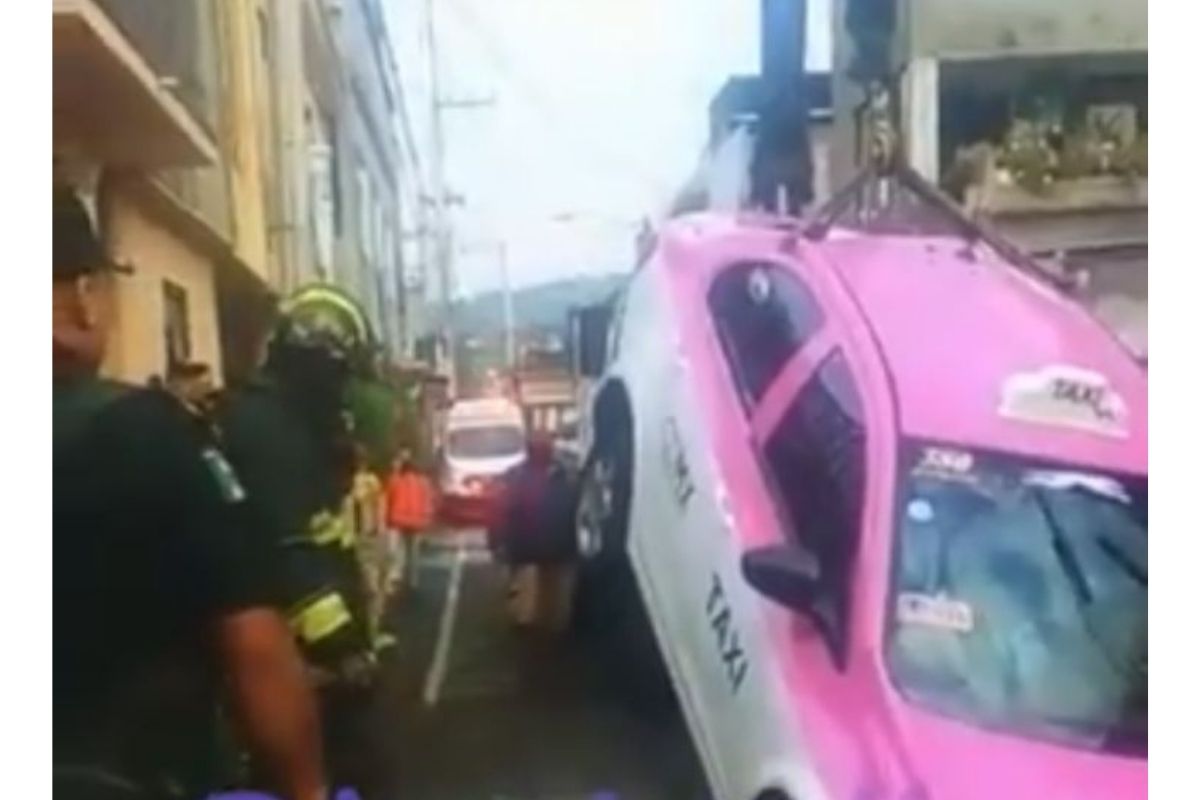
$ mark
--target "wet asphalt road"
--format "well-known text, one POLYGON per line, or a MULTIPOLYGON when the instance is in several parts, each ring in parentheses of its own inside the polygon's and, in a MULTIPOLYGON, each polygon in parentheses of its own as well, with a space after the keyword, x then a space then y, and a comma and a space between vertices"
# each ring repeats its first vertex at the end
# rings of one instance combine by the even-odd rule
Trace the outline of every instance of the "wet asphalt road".
POLYGON ((443 534, 438 546, 426 551, 418 591, 398 600, 391 619, 401 644, 388 663, 374 722, 387 762, 385 797, 408 800, 702 800, 708 798, 700 768, 681 719, 675 714, 648 716, 632 708, 603 681, 602 668, 594 664, 575 640, 514 628, 505 611, 505 578, 500 568, 489 562, 480 533, 443 534))

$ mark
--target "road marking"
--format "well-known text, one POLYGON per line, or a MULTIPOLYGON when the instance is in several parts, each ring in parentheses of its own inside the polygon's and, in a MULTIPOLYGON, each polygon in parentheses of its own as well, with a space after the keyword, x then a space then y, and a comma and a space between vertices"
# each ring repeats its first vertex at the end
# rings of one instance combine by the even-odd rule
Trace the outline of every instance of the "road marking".
POLYGON ((421 564, 423 568, 435 570, 443 570, 452 569, 456 561, 461 558, 469 565, 479 565, 491 563, 492 559, 489 552, 463 548, 465 549, 455 552, 422 554, 421 564))
POLYGON ((466 547, 460 546, 456 555, 448 583, 446 599, 442 612, 434 655, 425 684, 423 698, 426 706, 433 707, 438 701, 445 678, 460 595, 462 578, 467 557, 466 547))

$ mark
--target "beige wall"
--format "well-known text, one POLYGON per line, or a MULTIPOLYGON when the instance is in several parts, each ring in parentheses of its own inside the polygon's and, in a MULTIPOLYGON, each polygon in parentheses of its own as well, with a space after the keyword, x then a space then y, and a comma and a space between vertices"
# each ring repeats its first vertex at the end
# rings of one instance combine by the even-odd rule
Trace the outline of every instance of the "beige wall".
POLYGON ((262 58, 258 15, 260 4, 253 2, 221 5, 218 17, 218 28, 224 59, 222 73, 222 142, 232 213, 232 245, 235 253, 261 281, 269 284, 273 278, 268 249, 268 221, 264 182, 268 175, 264 146, 270 139, 270 103, 265 76, 266 65, 262 58))
POLYGON ((111 342, 104 368, 106 375, 141 384, 153 374, 162 374, 166 366, 163 282, 169 280, 184 289, 187 299, 192 359, 211 364, 215 375, 221 375, 221 364, 214 280, 214 264, 196 249, 179 238, 125 192, 115 190, 106 209, 108 246, 113 257, 132 266, 136 273, 118 278, 117 329, 111 342))

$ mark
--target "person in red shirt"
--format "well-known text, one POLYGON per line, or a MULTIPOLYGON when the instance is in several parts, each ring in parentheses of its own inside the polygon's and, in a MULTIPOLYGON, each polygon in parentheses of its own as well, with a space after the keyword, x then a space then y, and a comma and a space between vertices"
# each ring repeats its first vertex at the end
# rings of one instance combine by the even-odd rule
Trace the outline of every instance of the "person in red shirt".
POLYGON ((421 541, 433 518, 433 490, 430 480, 416 468, 409 451, 402 451, 397 458, 385 488, 386 518, 391 555, 389 571, 391 579, 399 579, 403 568, 403 585, 408 588, 416 588, 418 576, 418 558, 421 541))

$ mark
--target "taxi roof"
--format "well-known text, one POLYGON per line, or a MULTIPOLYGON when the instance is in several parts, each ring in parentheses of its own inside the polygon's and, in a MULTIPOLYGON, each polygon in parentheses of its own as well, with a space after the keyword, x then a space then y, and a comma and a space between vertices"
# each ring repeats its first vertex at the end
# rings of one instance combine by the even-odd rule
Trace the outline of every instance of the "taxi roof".
POLYGON ((903 435, 1073 462, 1127 472, 1147 471, 1147 374, 1115 336, 1072 299, 1005 262, 985 245, 972 247, 961 237, 905 234, 878 234, 834 228, 822 239, 808 240, 795 220, 766 214, 724 214, 704 212, 677 217, 660 230, 659 242, 664 262, 676 280, 703 285, 728 264, 761 256, 822 275, 842 284, 855 301, 834 313, 862 318, 874 334, 875 346, 889 371, 903 435), (1066 425, 1019 419, 1005 412, 1006 390, 1061 370, 1072 376, 1081 373, 1103 382, 1121 406, 1121 432, 1100 433, 1066 425))
POLYGON ((1144 471, 1146 456, 1146 374, 1119 342, 1078 304, 980 248, 969 248, 964 240, 948 237, 849 235, 835 236, 815 244, 856 298, 894 381, 902 431, 911 435, 1040 455, 1051 455, 1121 470, 1144 471), (1056 368, 1091 374, 1106 384, 1122 406, 1122 433, 1114 435, 1016 419, 1002 413, 1006 388, 1056 368))

